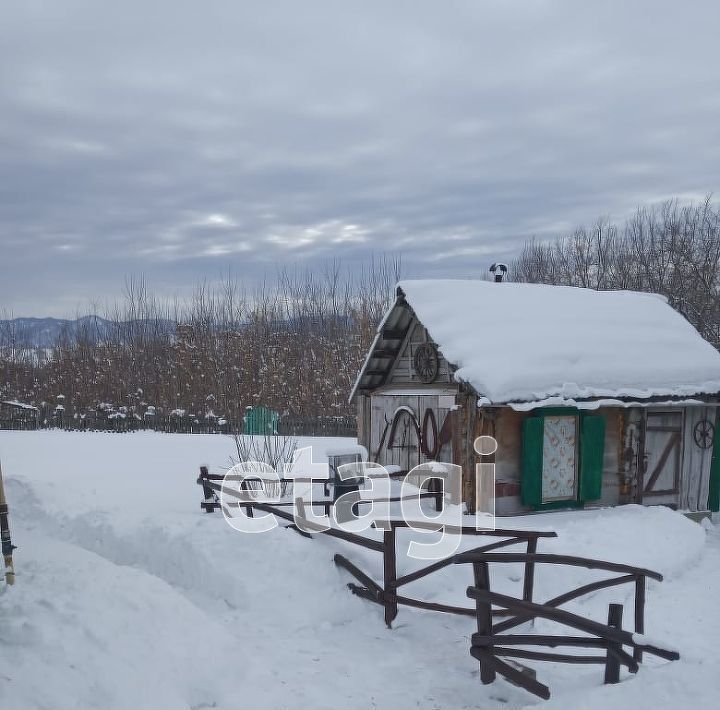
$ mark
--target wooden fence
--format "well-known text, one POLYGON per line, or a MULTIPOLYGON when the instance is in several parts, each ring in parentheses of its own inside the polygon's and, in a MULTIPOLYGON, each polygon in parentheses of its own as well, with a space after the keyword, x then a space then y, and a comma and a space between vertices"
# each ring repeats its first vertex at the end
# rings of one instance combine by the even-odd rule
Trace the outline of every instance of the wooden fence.
MULTIPOLYGON (((101 413, 88 412, 82 416, 50 413, 46 416, 32 416, 3 413, 0 416, 0 430, 18 430, 61 429, 71 431, 130 432, 139 431, 153 431, 169 433, 208 434, 232 434, 243 431, 243 421, 223 418, 204 418, 168 416, 158 415, 141 419, 128 415, 124 417, 109 417, 101 413)), ((284 436, 303 436, 356 437, 357 433, 356 417, 312 417, 286 416, 278 420, 278 434, 284 436)))
POLYGON ((291 415, 280 418, 278 422, 278 433, 287 436, 317 436, 357 438, 357 420, 355 416, 335 417, 304 417, 291 415))
MULTIPOLYGON (((493 683, 498 673, 511 682, 544 699, 550 698, 550 688, 537 680, 534 671, 506 658, 574 664, 596 664, 604 666, 604 683, 618 683, 621 665, 633 673, 637 672, 645 652, 667 660, 678 660, 679 653, 650 641, 644 635, 647 579, 661 581, 663 576, 653 571, 621 564, 586 558, 537 553, 539 538, 557 537, 555 532, 510 529, 478 530, 474 527, 444 526, 453 533, 495 539, 470 550, 438 560, 418 570, 397 577, 397 530, 405 528, 440 529, 441 523, 376 520, 373 526, 382 530, 382 540, 366 537, 337 528, 322 528, 308 521, 304 513, 305 505, 322 506, 328 515, 335 502, 334 498, 269 504, 257 501, 257 488, 223 486, 224 476, 210 474, 203 466, 197 482, 203 489, 202 509, 209 514, 222 506, 226 515, 233 516, 233 509, 244 508, 249 518, 257 510, 272 514, 283 520, 305 537, 322 534, 380 553, 383 559, 383 581, 378 582, 343 555, 335 553, 334 562, 357 581, 347 584, 352 594, 383 607, 385 624, 391 628, 401 606, 471 617, 475 620, 477 632, 472 635, 470 653, 480 664, 480 677, 483 684, 493 683), (471 564, 474 583, 467 588, 467 596, 476 603, 472 609, 400 595, 398 591, 402 586, 431 575, 453 564, 471 564), (607 625, 558 608, 570 601, 600 590, 625 584, 634 584, 634 634, 622 628, 623 605, 609 604, 607 625), (533 600, 536 565, 576 566, 617 575, 584 584, 542 603, 533 600), (490 564, 519 563, 523 564, 522 595, 517 597, 491 591, 490 564), (582 636, 536 634, 532 633, 512 634, 503 633, 537 618, 543 618, 581 632, 582 636), (550 652, 544 649, 565 646, 595 649, 601 653, 579 655, 550 652), (526 546, 523 552, 497 551, 518 544, 526 546), (286 508, 294 505, 299 514, 297 518, 286 508), (235 500, 229 504, 227 496, 235 500)), ((436 493, 427 492, 420 497, 435 497, 437 510, 443 507, 436 493)), ((400 501, 391 497, 384 502, 400 501)))

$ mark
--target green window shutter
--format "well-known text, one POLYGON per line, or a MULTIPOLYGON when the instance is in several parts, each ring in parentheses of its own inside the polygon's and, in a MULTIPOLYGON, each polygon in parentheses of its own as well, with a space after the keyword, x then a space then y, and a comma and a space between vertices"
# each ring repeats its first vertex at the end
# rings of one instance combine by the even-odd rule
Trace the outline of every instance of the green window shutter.
POLYGON ((713 451, 710 478, 710 486, 708 502, 708 506, 711 511, 716 512, 720 511, 720 417, 720 413, 716 418, 713 451))
POLYGON ((542 503, 542 477, 544 421, 543 417, 528 417, 523 422, 522 455, 521 500, 524 505, 533 507, 538 506, 542 503))
POLYGON ((605 434, 605 416, 582 416, 581 420, 580 445, 580 493, 579 497, 581 501, 594 500, 601 498, 605 434))

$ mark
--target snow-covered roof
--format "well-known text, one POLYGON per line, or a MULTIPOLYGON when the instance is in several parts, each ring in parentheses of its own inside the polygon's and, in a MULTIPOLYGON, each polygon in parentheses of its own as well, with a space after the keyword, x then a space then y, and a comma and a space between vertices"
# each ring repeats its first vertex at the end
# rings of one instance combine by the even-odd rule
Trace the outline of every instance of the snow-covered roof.
POLYGON ((687 320, 658 295, 626 291, 599 291, 572 287, 462 280, 409 280, 398 284, 405 298, 446 359, 456 367, 455 379, 470 383, 481 396, 493 403, 609 397, 688 397, 694 395, 717 395, 720 391, 720 353, 703 339, 687 320))
POLYGON ((31 411, 38 411, 37 407, 29 404, 20 402, 16 400, 6 400, 1 402, 2 404, 20 409, 31 411))

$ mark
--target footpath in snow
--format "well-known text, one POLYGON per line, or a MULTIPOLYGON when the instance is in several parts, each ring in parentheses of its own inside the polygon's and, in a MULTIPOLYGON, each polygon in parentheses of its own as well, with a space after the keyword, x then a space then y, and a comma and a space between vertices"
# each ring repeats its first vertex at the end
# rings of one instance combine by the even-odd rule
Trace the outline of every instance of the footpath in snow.
MULTIPOLYGON (((379 558, 330 538, 306 539, 282 527, 263 535, 245 535, 230 529, 220 514, 206 515, 200 511, 201 492, 195 481, 201 463, 218 473, 228 466, 234 446, 230 437, 150 434, 89 434, 46 432, 0 432, 0 456, 5 474, 16 553, 17 585, 0 592, 0 709, 5 710, 65 709, 160 710, 251 707, 260 709, 391 709, 520 708, 527 707, 608 709, 709 707, 717 694, 720 662, 717 646, 720 635, 720 532, 711 525, 700 526, 664 508, 628 507, 502 519, 503 526, 557 530, 558 539, 541 540, 540 551, 573 554, 633 564, 662 572, 665 582, 649 584, 646 625, 650 636, 681 651, 681 660, 671 664, 649 656, 635 677, 624 672, 620 685, 603 686, 601 668, 537 663, 538 676, 552 688, 552 700, 543 702, 501 680, 483 687, 469 649, 473 620, 402 608, 392 630, 385 629, 381 609, 351 595, 345 585, 351 579, 331 562, 338 550, 380 577, 379 558)), ((468 569, 457 565, 414 584, 407 590, 429 600, 467 605, 468 569)), ((543 599, 598 577, 583 569, 540 569, 535 598, 543 599)), ((565 607, 603 621, 610 601, 626 603, 626 625, 631 619, 630 588, 604 590, 565 607)), ((492 579, 494 588, 518 591, 520 570, 512 565, 492 579)), ((313 444, 319 457, 337 439, 302 440, 313 444)))

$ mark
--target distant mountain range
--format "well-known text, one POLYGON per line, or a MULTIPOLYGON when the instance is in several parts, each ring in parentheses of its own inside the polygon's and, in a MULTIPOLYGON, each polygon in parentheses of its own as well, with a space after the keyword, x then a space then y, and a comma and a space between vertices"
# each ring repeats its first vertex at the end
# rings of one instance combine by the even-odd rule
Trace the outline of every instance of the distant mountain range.
MULTIPOLYGON (((64 334, 70 337, 84 331, 92 342, 98 342, 106 338, 117 325, 111 321, 99 316, 84 316, 77 319, 38 318, 30 317, 0 320, 0 344, 6 345, 13 344, 17 347, 36 348, 48 348, 57 343, 60 336, 64 334)), ((168 320, 162 320, 158 323, 169 332, 174 330, 175 324, 168 320)), ((143 321, 127 321, 139 323, 143 321)))
MULTIPOLYGON (((29 317, 0 320, 0 347, 35 348, 49 348, 57 344, 58 340, 62 335, 71 338, 79 333, 84 333, 90 342, 96 343, 105 340, 119 324, 99 316, 84 316, 76 319, 39 318, 29 317)), ((326 316, 321 320, 314 317, 304 317, 270 321, 268 325, 275 331, 290 331, 303 327, 312 332, 323 332, 331 322, 342 327, 352 327, 353 323, 349 316, 341 315, 326 316)), ((161 333, 175 333, 176 324, 173 320, 161 319, 156 322, 161 333)), ((124 321, 119 325, 138 324, 146 324, 152 321, 143 320, 124 321)), ((243 325, 238 325, 236 330, 242 330, 243 325)))

